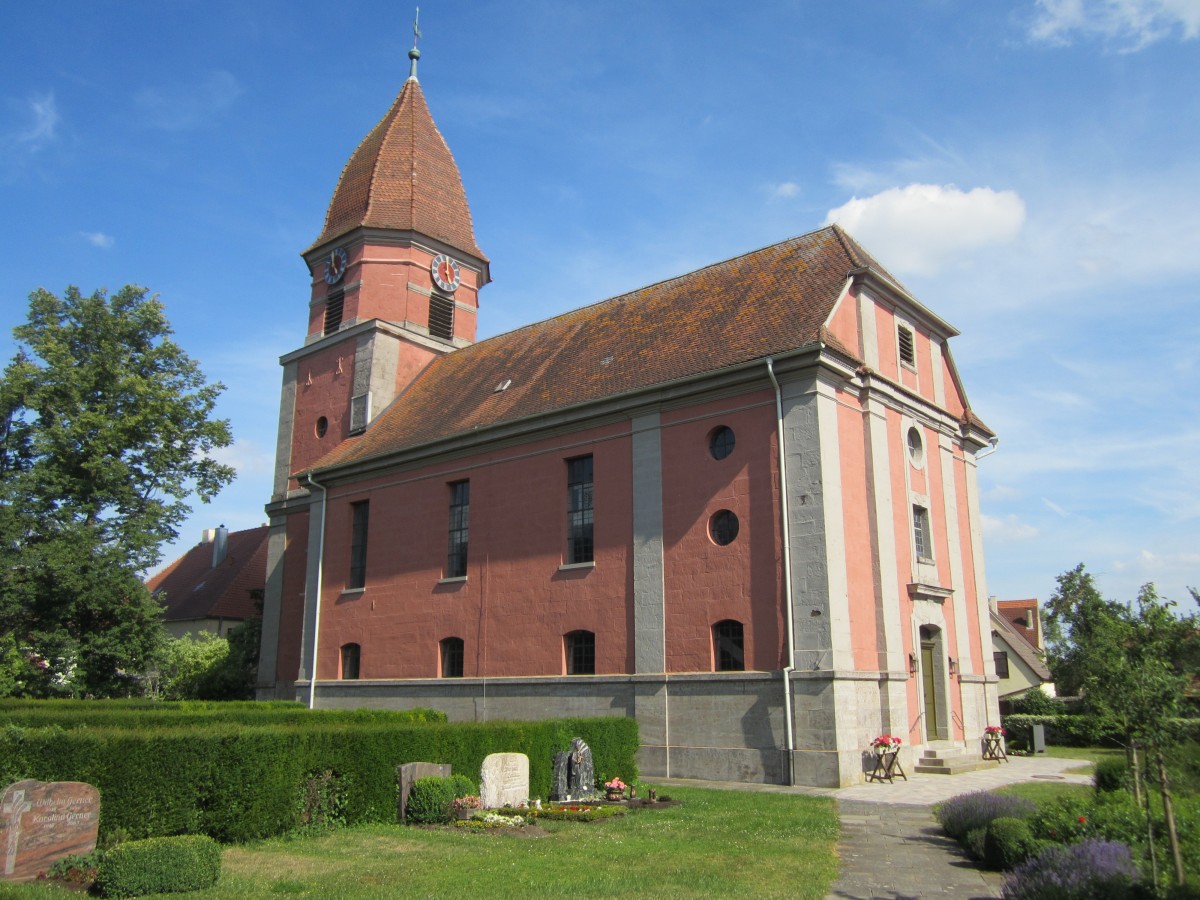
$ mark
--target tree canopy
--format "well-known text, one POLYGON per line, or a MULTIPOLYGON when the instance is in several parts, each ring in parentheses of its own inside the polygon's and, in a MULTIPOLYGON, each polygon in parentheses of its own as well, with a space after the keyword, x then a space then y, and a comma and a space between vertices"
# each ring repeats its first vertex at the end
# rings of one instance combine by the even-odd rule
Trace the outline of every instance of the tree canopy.
POLYGON ((72 286, 60 298, 42 289, 31 294, 27 322, 13 330, 20 348, 0 379, 0 563, 6 576, 0 584, 0 624, 27 665, 16 690, 39 694, 75 688, 90 693, 118 693, 130 673, 141 671, 159 639, 158 609, 138 575, 159 561, 161 544, 175 537, 194 493, 205 503, 234 478, 234 471, 210 455, 232 441, 227 421, 211 417, 223 385, 207 383, 199 367, 173 340, 161 303, 143 288, 128 285, 110 298, 103 290, 86 297, 72 286))

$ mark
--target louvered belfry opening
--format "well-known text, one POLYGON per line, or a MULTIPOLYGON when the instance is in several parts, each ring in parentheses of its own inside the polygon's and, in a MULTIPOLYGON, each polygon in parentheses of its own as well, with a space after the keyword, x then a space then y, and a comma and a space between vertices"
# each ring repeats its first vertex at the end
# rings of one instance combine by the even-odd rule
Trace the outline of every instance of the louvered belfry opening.
POLYGON ((337 331, 340 327, 343 318, 344 300, 344 291, 339 289, 329 293, 326 299, 323 334, 328 335, 337 331))
POLYGON ((428 329, 431 336, 445 340, 453 339, 454 317, 454 302, 452 298, 436 294, 430 296, 428 329))

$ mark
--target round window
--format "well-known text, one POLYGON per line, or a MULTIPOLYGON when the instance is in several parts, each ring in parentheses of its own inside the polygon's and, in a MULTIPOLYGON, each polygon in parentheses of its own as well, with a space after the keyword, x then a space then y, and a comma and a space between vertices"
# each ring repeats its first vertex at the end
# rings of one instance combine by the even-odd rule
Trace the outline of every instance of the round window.
POLYGON ((710 453, 714 459, 721 460, 727 457, 733 452, 735 445, 735 436, 733 430, 726 426, 719 426, 710 433, 709 440, 710 453))
POLYGON ((739 531, 739 520, 735 513, 729 510, 720 510, 711 517, 709 524, 710 538, 717 544, 723 546, 730 544, 737 538, 739 531))
POLYGON ((920 430, 914 426, 909 428, 907 435, 907 447, 910 460, 913 466, 920 468, 923 466, 924 456, 924 450, 923 439, 920 430))
POLYGON ((327 432, 328 426, 328 421, 326 417, 322 416, 317 419, 315 427, 315 433, 318 438, 324 437, 327 432))

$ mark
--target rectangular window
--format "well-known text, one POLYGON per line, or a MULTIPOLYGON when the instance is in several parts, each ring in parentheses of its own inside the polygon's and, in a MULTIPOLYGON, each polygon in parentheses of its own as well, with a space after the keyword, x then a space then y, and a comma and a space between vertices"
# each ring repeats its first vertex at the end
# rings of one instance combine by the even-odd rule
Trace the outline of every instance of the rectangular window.
POLYGON ((913 505, 913 514, 914 548, 918 559, 932 559, 933 557, 928 510, 921 506, 913 505))
POLYGON ((916 363, 915 356, 915 348, 914 333, 911 328, 903 325, 897 325, 897 332, 899 352, 900 359, 902 363, 910 367, 915 367, 916 363))
POLYGON ((462 678, 464 673, 464 642, 461 638, 452 637, 444 639, 440 642, 441 662, 441 678, 462 678))
POLYGON ((589 455, 567 461, 568 471, 568 534, 566 559, 568 564, 586 563, 594 560, 593 528, 594 524, 593 491, 593 457, 589 455))
POLYGON ((352 519, 351 554, 350 569, 347 585, 347 589, 359 589, 365 586, 369 510, 369 501, 351 503, 352 519))
POLYGON ((344 680, 357 680, 360 676, 360 645, 355 642, 341 646, 341 670, 340 677, 344 680))
POLYGON ((339 330, 343 318, 344 300, 344 291, 339 289, 328 293, 326 300, 323 330, 323 335, 328 335, 339 330))
POLYGON ((465 577, 467 573, 469 516, 469 480, 450 484, 449 537, 449 545, 446 572, 446 577, 465 577))
POLYGON ((588 631, 575 631, 566 635, 566 669, 568 675, 595 675, 595 633, 588 631))
POLYGON ((996 673, 999 678, 1010 678, 1009 665, 1009 661, 1007 652, 997 650, 994 654, 994 661, 996 673))

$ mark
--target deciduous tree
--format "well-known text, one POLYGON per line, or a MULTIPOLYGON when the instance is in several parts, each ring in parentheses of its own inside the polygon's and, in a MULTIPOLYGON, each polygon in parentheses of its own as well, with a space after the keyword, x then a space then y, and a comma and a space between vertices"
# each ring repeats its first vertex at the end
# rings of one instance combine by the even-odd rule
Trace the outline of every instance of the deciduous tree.
POLYGON ((143 667, 159 639, 158 609, 138 575, 159 560, 161 544, 175 537, 194 493, 205 503, 235 476, 233 470, 212 458, 211 452, 232 443, 228 423, 211 416, 222 385, 207 383, 197 364, 174 342, 160 302, 141 287, 127 286, 110 298, 102 290, 85 297, 72 286, 60 298, 42 289, 31 294, 27 322, 13 330, 20 349, 0 379, 0 579, 0 628, 13 637, 27 669, 17 677, 26 694, 74 690, 98 694, 120 693, 143 667))

